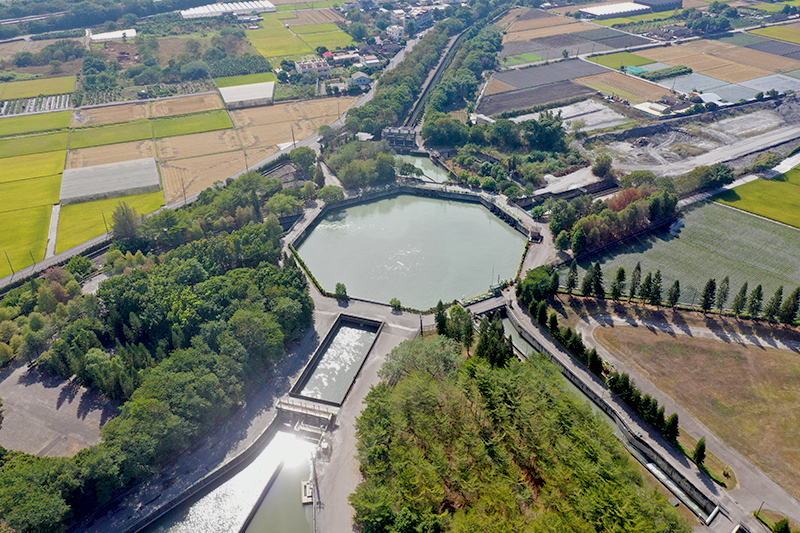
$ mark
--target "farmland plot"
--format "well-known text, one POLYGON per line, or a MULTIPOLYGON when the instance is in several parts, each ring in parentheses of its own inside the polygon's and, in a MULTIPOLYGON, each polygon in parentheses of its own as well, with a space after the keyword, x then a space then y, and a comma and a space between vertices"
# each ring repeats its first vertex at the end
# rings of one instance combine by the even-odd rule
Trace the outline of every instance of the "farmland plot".
POLYGON ((76 128, 88 126, 95 126, 146 119, 150 117, 150 104, 146 102, 142 103, 131 103, 94 108, 77 110, 73 113, 71 127, 76 128))
POLYGON ((70 151, 67 157, 67 164, 66 168, 72 169, 105 164, 115 163, 152 157, 156 156, 154 144, 152 139, 85 148, 70 151))
MULTIPOLYGON (((687 304, 698 304, 704 286, 709 278, 721 279, 729 275, 732 295, 746 280, 752 290, 758 283, 763 285, 764 294, 770 295, 781 285, 792 290, 800 284, 800 264, 796 257, 800 244, 800 231, 712 203, 692 208, 684 214, 681 220, 685 225, 675 238, 666 231, 653 233, 620 246, 591 260, 599 260, 607 281, 620 266, 630 272, 640 260, 643 272, 662 270, 664 292, 677 278, 681 285, 681 301, 687 304)), ((579 274, 581 280, 589 261, 583 261, 579 274)))
POLYGON ((214 131, 174 137, 162 138, 157 141, 158 154, 160 159, 164 160, 199 156, 243 149, 234 130, 229 130, 214 131))
POLYGON ((143 140, 152 138, 152 126, 149 120, 141 120, 119 124, 102 126, 94 128, 83 128, 72 131, 70 141, 70 149, 77 149, 143 140))
POLYGON ((16 116, 0 119, 0 136, 7 136, 37 132, 64 129, 69 127, 71 111, 62 111, 64 112, 47 113, 25 116, 16 116))
POLYGON ((56 151, 45 153, 20 156, 0 159, 0 168, 3 170, 0 173, 0 183, 57 174, 63 172, 65 164, 66 151, 56 151))
POLYGON ((153 120, 153 130, 155 138, 162 138, 232 128, 233 125, 228 114, 227 110, 215 110, 209 112, 177 116, 158 118, 153 120))
POLYGON ((10 157, 47 152, 66 150, 69 139, 69 133, 63 132, 12 138, 0 141, 0 158, 10 157))
POLYGON ((213 110, 222 109, 223 105, 222 101, 217 93, 213 93, 165 99, 152 102, 151 108, 152 118, 165 117, 173 115, 181 115, 213 110))
POLYGON ((77 76, 68 76, 64 77, 0 83, 0 100, 9 100, 35 97, 41 95, 54 95, 74 92, 77 80, 77 76))
POLYGON ((716 197, 719 202, 757 215, 766 217, 779 222, 800 228, 800 170, 794 169, 784 174, 783 181, 760 179, 735 188, 716 197))
POLYGON ((5 212, 41 206, 50 206, 59 203, 61 180, 61 174, 39 177, 8 182, 0 184, 0 212, 5 212))
MULTIPOLYGON (((0 234, 0 246, 8 255, 14 270, 19 270, 32 264, 31 253, 35 261, 41 261, 44 257, 52 208, 50 205, 30 208, 0 213, 0 227, 5 228, 0 234)), ((11 275, 12 271, 7 262, 0 262, 0 277, 11 275)))

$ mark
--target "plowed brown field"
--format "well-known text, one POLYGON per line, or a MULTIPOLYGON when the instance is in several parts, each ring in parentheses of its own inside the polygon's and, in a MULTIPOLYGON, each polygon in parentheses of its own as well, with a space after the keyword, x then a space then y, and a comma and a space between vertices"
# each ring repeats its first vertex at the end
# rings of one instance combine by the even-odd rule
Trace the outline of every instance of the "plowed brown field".
POLYGON ((166 99, 152 102, 151 114, 152 118, 192 113, 224 108, 222 102, 218 94, 214 93, 166 99))
POLYGON ((71 119, 71 127, 75 128, 87 126, 93 126, 116 123, 131 121, 141 119, 149 118, 149 103, 129 103, 127 104, 116 105, 87 109, 79 109, 74 112, 71 119))
POLYGON ((151 157, 155 157, 155 148, 152 140, 144 140, 73 150, 69 151, 67 158, 66 168, 71 169, 141 159, 151 157))
POLYGON ((233 129, 217 131, 173 137, 164 138, 157 140, 159 158, 163 160, 192 157, 243 149, 233 129))

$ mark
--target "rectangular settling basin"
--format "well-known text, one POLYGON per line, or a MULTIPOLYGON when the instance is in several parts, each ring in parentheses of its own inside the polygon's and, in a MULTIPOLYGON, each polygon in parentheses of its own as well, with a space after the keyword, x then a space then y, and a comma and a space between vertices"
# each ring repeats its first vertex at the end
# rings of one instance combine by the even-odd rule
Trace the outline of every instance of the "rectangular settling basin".
POLYGON ((340 314, 292 390, 290 395, 337 406, 342 404, 352 386, 354 380, 364 363, 382 327, 382 322, 340 314))

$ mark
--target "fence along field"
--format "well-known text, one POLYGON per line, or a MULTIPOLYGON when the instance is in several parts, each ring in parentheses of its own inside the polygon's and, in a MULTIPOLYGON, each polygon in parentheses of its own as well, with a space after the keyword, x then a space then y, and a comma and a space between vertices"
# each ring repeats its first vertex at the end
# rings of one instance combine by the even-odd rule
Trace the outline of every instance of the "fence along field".
MULTIPOLYGON (((730 277, 731 294, 728 305, 743 282, 747 281, 751 290, 761 283, 767 300, 781 284, 787 292, 800 284, 800 264, 797 260, 797 251, 800 247, 800 231, 713 203, 705 203, 686 212, 681 219, 685 225, 674 238, 665 231, 650 234, 620 246, 599 256, 594 256, 580 263, 579 276, 581 280, 591 262, 599 259, 607 289, 618 267, 624 267, 629 275, 639 260, 644 275, 649 271, 661 270, 663 278, 663 295, 677 278, 681 285, 681 302, 698 305, 703 288, 710 277, 720 280, 726 276, 730 277)), ((566 273, 566 265, 562 270, 562 281, 566 273)))
POLYGON ((783 179, 776 179, 768 180, 760 179, 735 188, 720 195, 715 198, 720 203, 799 228, 800 228, 800 170, 793 169, 783 175, 783 179))

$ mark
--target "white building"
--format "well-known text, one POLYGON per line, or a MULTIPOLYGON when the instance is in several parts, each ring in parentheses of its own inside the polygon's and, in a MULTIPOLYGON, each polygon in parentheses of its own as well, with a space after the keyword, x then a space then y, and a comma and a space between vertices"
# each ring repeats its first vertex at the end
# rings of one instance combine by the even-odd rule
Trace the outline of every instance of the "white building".
POLYGON ((404 11, 400 9, 396 9, 391 12, 391 20, 392 24, 402 24, 405 18, 405 13, 404 11))
POLYGON ((121 41, 134 40, 137 35, 137 31, 134 29, 128 29, 105 33, 93 34, 91 30, 87 28, 86 33, 92 43, 112 41, 121 41))
POLYGON ((398 41, 402 38, 404 31, 399 25, 393 25, 386 28, 386 31, 388 38, 394 41, 398 41))
POLYGON ((303 74, 314 72, 321 77, 327 77, 330 73, 331 68, 325 59, 310 59, 308 60, 295 61, 295 69, 298 73, 303 74))
POLYGON ((234 109, 269 105, 273 103, 275 86, 275 82, 258 83, 220 88, 219 91, 227 109, 234 109))
POLYGON ((380 66, 380 60, 374 55, 366 55, 361 57, 360 62, 364 65, 370 67, 380 66))
POLYGON ((649 13, 652 9, 648 6, 630 2, 623 2, 625 3, 610 4, 578 9, 582 16, 594 19, 601 19, 621 17, 640 14, 649 13))

